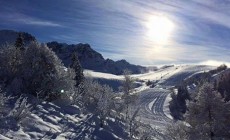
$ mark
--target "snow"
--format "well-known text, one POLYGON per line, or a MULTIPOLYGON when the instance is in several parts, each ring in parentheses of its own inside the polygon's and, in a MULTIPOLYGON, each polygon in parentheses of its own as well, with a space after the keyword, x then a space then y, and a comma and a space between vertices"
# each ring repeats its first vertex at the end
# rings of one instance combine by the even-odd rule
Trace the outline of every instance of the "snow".
POLYGON ((164 113, 168 118, 173 119, 173 118, 170 113, 169 106, 169 102, 171 101, 171 97, 169 93, 166 98, 164 103, 163 110, 164 113))
POLYGON ((153 104, 155 103, 156 99, 153 100, 153 101, 149 103, 148 108, 149 106, 149 110, 152 110, 153 104))
POLYGON ((13 140, 11 139, 6 137, 0 134, 0 139, 3 140, 13 140))
MULTIPOLYGON (((99 130, 97 121, 98 122, 97 118, 91 114, 83 115, 85 114, 79 114, 79 106, 62 106, 47 102, 43 102, 37 106, 36 112, 34 112, 20 124, 20 128, 16 131, 8 131, 4 136, 0 134, 0 139, 8 140, 17 138, 20 139, 39 139, 44 136, 47 135, 44 139, 49 139, 49 135, 54 135, 51 139, 58 139, 63 140, 68 139, 67 137, 73 133, 76 133, 76 138, 83 138, 80 136, 88 137, 90 140, 89 132, 96 133, 94 134, 100 133, 100 135, 106 135, 111 136, 117 139, 121 139, 119 133, 122 128, 119 126, 117 126, 117 121, 113 118, 108 118, 109 124, 108 129, 115 129, 110 131, 103 129, 99 130), (65 132, 62 131, 67 125, 71 127, 65 132)), ((180 74, 184 73, 188 73, 185 78, 204 71, 205 70, 209 70, 213 67, 203 66, 193 66, 185 65, 183 66, 173 66, 162 69, 156 71, 152 71, 144 74, 136 74, 131 76, 139 80, 139 82, 142 85, 134 90, 139 93, 137 94, 142 94, 142 91, 151 88, 144 83, 148 80, 157 80, 158 82, 157 86, 154 88, 159 89, 166 90, 165 87, 159 84, 167 80, 176 75, 176 78, 180 77, 180 74)), ((120 75, 116 75, 105 73, 97 72, 90 70, 84 70, 84 75, 87 77, 100 78, 109 79, 122 80, 124 76, 120 75)), ((171 99, 170 94, 168 94, 164 102, 163 107, 163 112, 168 118, 172 119, 169 109, 169 102, 171 99)), ((151 101, 147 102, 145 107, 147 111, 156 111, 154 110, 156 98, 151 101)), ((149 124, 151 124, 152 119, 143 118, 143 120, 150 121, 149 124)), ((157 120, 155 122, 161 123, 165 125, 167 122, 163 123, 157 120)), ((157 112, 153 112, 154 115, 157 112)), ((161 127, 160 125, 156 127, 161 127)))
POLYGON ((87 77, 99 78, 108 79, 115 79, 120 80, 124 77, 120 76, 119 76, 112 74, 107 73, 97 72, 90 70, 84 70, 84 75, 87 77))
MULTIPOLYGON (((146 81, 149 80, 154 81, 159 80, 163 81, 177 74, 184 73, 191 73, 189 76, 206 71, 208 71, 214 68, 215 67, 210 66, 194 65, 179 65, 177 66, 171 66, 166 68, 160 69, 159 69, 156 71, 151 71, 147 73, 141 74, 136 74, 130 75, 134 78, 146 81)), ((98 72, 90 70, 84 70, 84 75, 87 77, 98 78, 111 79, 122 80, 123 78, 123 76, 121 75, 117 75, 106 73, 98 72)), ((186 76, 185 78, 187 78, 186 76)))

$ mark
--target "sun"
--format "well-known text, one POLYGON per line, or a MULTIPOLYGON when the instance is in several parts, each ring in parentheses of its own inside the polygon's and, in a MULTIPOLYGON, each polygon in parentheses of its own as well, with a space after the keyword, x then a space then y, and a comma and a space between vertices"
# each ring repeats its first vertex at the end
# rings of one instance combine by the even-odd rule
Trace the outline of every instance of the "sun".
POLYGON ((151 16, 147 22, 146 24, 147 30, 147 35, 148 39, 149 39, 155 43, 160 44, 166 44, 169 40, 171 34, 174 28, 174 24, 170 19, 165 16, 164 16, 158 15, 160 16, 151 16))

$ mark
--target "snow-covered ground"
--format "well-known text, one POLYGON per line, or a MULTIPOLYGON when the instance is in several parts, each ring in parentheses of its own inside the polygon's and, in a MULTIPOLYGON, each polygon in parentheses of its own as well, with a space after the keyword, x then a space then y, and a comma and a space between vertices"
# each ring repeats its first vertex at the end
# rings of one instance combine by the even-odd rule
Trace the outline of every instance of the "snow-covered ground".
MULTIPOLYGON (((197 65, 180 65, 176 66, 172 66, 160 69, 156 71, 152 71, 147 73, 131 75, 134 79, 139 79, 138 81, 142 85, 135 89, 137 93, 141 95, 140 98, 140 103, 138 104, 141 108, 141 121, 147 124, 151 124, 154 127, 160 129, 164 129, 168 122, 169 124, 171 119, 172 121, 172 116, 170 115, 169 106, 169 102, 171 99, 170 95, 171 91, 170 88, 181 82, 181 81, 194 75, 195 74, 201 73, 216 68, 211 66, 197 65), (156 86, 153 88, 148 87, 150 86, 146 86, 145 82, 149 80, 156 82, 156 86)), ((92 71, 90 70, 85 70, 84 72, 86 76, 95 78, 108 79, 119 80, 123 80, 123 76, 121 75, 117 76, 117 75, 110 74, 92 71)))
MULTIPOLYGON (((56 105, 52 103, 45 102, 38 106, 37 107, 36 112, 32 112, 30 116, 21 122, 20 127, 16 132, 12 130, 3 135, 0 135, 0 139, 8 140, 9 139, 21 139, 25 140, 34 139, 41 139, 43 136, 43 139, 69 139, 73 138, 80 139, 86 138, 93 139, 120 139, 127 138, 127 135, 121 133, 122 124, 117 125, 117 122, 112 118, 108 121, 109 125, 105 126, 105 128, 101 129, 98 123, 99 121, 97 117, 92 114, 83 115, 75 112, 79 112, 79 107, 75 106, 71 106, 65 107, 56 105)), ((196 73, 207 71, 214 68, 207 66, 193 66, 186 65, 182 66, 174 66, 143 74, 132 75, 132 77, 137 78, 141 86, 135 89, 140 95, 140 101, 138 105, 141 107, 141 121, 147 124, 151 124, 151 126, 156 128, 163 129, 170 123, 172 118, 170 114, 168 106, 170 99, 170 86, 166 85, 169 83, 176 84, 176 82, 186 78, 196 73), (149 80, 157 81, 156 86, 157 87, 151 88, 144 83, 149 80)), ((84 73, 86 77, 91 77, 95 78, 120 80, 124 77, 111 74, 97 72, 89 70, 85 70, 84 73)))
POLYGON ((165 100, 163 107, 163 111, 166 116, 171 119, 173 119, 170 113, 169 106, 169 101, 171 101, 171 97, 170 94, 168 94, 165 100))
POLYGON ((118 139, 127 138, 126 134, 121 132, 124 126, 121 125, 117 122, 112 119, 108 119, 107 123, 110 124, 103 127, 105 128, 100 128, 99 119, 96 115, 92 114, 79 114, 79 107, 74 105, 63 106, 59 106, 49 102, 44 102, 36 107, 36 111, 32 112, 27 118, 23 118, 19 125, 20 125, 20 129, 16 128, 14 130, 10 130, 2 135, 0 135, 0 140, 36 140, 40 139, 45 140, 52 139, 59 140, 82 139, 109 139, 113 140, 118 139))
POLYGON ((122 76, 120 76, 112 74, 107 73, 97 72, 90 70, 84 70, 84 74, 86 77, 101 78, 108 79, 112 79, 121 80, 122 78, 122 76))
MULTIPOLYGON (((177 75, 183 73, 188 73, 188 75, 187 77, 191 76, 193 74, 202 72, 210 70, 214 68, 213 66, 195 65, 180 65, 176 66, 171 66, 166 68, 160 69, 159 69, 156 71, 151 71, 147 73, 141 74, 136 74, 130 75, 134 78, 136 78, 142 80, 160 80, 162 81, 167 79, 175 75, 177 75)), ((123 78, 123 76, 121 75, 117 75, 106 73, 97 72, 90 70, 84 70, 84 73, 86 77, 100 78, 109 79, 113 79, 122 80, 123 78)))

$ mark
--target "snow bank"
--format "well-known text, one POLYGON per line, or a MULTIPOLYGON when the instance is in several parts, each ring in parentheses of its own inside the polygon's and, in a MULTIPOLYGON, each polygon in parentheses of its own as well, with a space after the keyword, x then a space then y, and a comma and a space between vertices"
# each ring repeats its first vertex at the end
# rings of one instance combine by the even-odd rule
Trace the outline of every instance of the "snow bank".
POLYGON ((163 110, 164 113, 168 118, 173 119, 173 118, 170 113, 169 106, 169 102, 171 101, 171 97, 169 93, 166 98, 164 103, 163 110))
POLYGON ((6 137, 0 134, 0 140, 13 140, 11 139, 6 137))
POLYGON ((153 104, 155 103, 156 99, 153 100, 153 101, 148 104, 149 110, 152 110, 153 104))

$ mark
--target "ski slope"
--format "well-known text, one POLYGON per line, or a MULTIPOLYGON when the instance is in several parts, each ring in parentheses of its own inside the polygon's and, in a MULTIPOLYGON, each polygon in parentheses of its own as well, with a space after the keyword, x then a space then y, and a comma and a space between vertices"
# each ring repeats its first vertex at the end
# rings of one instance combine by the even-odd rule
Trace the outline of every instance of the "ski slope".
MULTIPOLYGON (((194 74, 203 72, 208 71, 215 68, 216 67, 211 66, 199 65, 179 65, 177 66, 172 66, 165 68, 158 69, 157 71, 151 71, 147 73, 142 74, 138 74, 130 75, 134 78, 135 78, 146 81, 149 80, 157 80, 164 81, 176 75, 178 76, 177 78, 182 75, 185 75, 181 77, 179 77, 185 79, 194 74)), ((124 76, 120 75, 116 75, 107 73, 103 73, 90 70, 84 70, 84 75, 87 77, 98 78, 111 79, 122 80, 124 76)))
MULTIPOLYGON (((210 70, 216 68, 212 66, 198 65, 180 65, 176 66, 172 66, 164 68, 159 69, 156 71, 152 71, 147 73, 131 75, 131 77, 135 78, 136 79, 140 79, 137 81, 142 81, 142 86, 136 88, 136 93, 140 94, 139 103, 136 105, 141 108, 140 112, 141 120, 144 123, 149 124, 156 129, 157 129, 163 132, 168 124, 172 122, 172 115, 171 117, 168 105, 169 107, 169 102, 171 99, 170 95, 172 87, 178 84, 184 80, 196 74, 206 72, 210 70), (153 89, 145 85, 145 82, 149 80, 152 81, 156 81, 156 85, 153 89)), ((91 77, 96 78, 123 80, 123 78, 120 74, 119 76, 115 75, 97 72, 87 70, 83 72, 91 77)))

